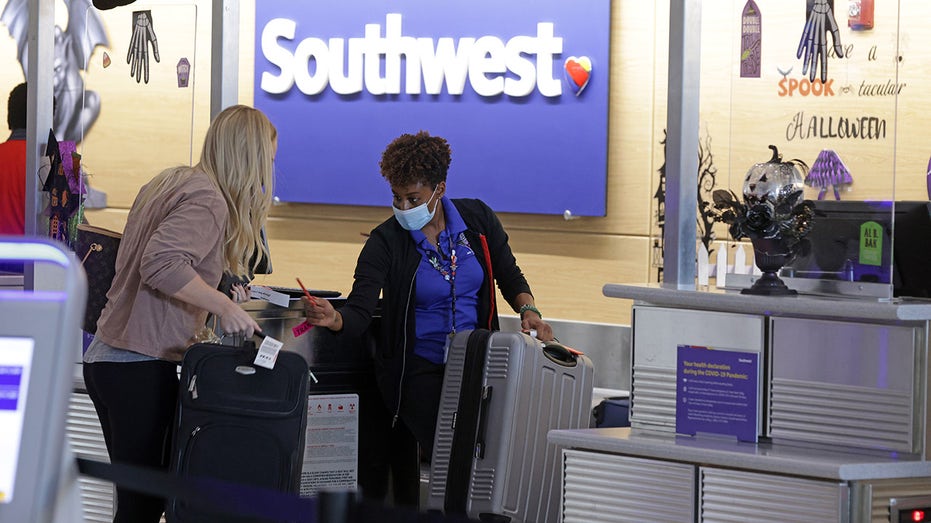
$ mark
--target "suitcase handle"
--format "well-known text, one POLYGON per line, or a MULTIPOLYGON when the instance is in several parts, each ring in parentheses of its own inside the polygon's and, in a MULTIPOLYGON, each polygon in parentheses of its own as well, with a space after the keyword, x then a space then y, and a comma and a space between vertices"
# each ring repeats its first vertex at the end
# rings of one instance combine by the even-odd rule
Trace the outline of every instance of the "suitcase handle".
POLYGON ((487 426, 487 422, 489 407, 492 398, 493 386, 488 386, 483 388, 482 396, 479 409, 479 417, 476 440, 475 451, 475 458, 484 459, 485 455, 487 426))
POLYGON ((566 367, 574 367, 577 363, 577 356, 569 349, 560 343, 548 342, 543 345, 542 351, 544 355, 553 362, 566 367))

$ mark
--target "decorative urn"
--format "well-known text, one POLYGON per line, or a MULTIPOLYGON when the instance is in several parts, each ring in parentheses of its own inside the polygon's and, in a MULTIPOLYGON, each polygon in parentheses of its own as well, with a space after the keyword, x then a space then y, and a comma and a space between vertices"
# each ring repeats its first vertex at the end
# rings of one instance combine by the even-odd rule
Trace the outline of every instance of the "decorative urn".
POLYGON ((751 288, 742 290, 743 294, 777 295, 796 295, 796 291, 788 288, 778 276, 778 271, 809 245, 805 237, 810 230, 813 216, 813 203, 802 200, 804 184, 804 173, 808 166, 801 160, 783 161, 776 146, 770 145, 773 155, 769 161, 755 164, 749 169, 743 184, 743 204, 731 190, 716 190, 713 194, 715 221, 727 223, 733 239, 749 238, 753 246, 755 263, 763 273, 751 288))

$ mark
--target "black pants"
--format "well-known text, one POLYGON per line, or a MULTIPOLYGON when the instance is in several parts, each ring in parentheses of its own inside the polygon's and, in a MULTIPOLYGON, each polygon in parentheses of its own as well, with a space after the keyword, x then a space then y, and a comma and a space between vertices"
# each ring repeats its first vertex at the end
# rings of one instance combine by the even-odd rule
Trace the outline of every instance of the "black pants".
POLYGON ((389 412, 378 392, 371 393, 366 397, 360 392, 359 461, 359 485, 365 498, 380 505, 393 501, 394 506, 417 507, 420 501, 420 462, 417 442, 404 423, 392 426, 393 413, 389 412), (391 500, 387 499, 389 481, 393 495, 391 500))
MULTIPOLYGON (((82 365, 86 387, 99 417, 111 461, 154 468, 167 469, 170 461, 171 429, 176 408, 178 389, 177 367, 175 363, 155 360, 142 362, 120 363, 100 362, 82 365)), ((165 499, 147 495, 117 487, 117 508, 113 523, 157 523, 165 509, 165 499)))
POLYGON ((421 460, 427 463, 431 462, 437 417, 442 389, 445 365, 435 364, 418 356, 410 356, 407 363, 408 367, 405 374, 399 417, 416 439, 421 448, 421 460))

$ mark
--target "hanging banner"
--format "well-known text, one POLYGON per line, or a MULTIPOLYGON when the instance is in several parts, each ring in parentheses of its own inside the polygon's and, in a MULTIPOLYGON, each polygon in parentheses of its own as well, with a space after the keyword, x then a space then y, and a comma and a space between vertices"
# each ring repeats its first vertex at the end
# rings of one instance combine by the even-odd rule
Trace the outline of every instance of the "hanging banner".
POLYGON ((740 67, 740 76, 744 78, 759 78, 761 74, 762 40, 762 23, 760 11, 754 0, 747 0, 741 15, 741 44, 740 67))
POLYGON ((610 0, 514 2, 428 2, 424 0, 325 2, 295 2, 291 0, 264 0, 256 3, 255 105, 269 116, 279 131, 275 194, 281 201, 382 206, 391 206, 391 192, 377 168, 382 150, 397 136, 422 130, 448 139, 453 153, 448 180, 449 196, 482 198, 498 212, 510 212, 604 216, 606 205, 610 0))

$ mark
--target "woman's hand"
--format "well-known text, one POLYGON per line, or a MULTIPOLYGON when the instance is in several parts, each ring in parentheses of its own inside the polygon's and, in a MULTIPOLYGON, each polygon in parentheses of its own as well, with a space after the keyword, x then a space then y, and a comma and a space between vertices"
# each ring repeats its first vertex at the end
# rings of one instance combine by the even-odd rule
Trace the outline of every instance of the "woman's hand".
POLYGON ((232 285, 230 294, 234 303, 244 303, 250 301, 250 292, 247 286, 238 282, 237 284, 232 285))
POLYGON ((205 310, 217 316, 221 333, 226 334, 241 335, 247 338, 251 338, 255 332, 261 332, 261 328, 248 312, 235 302, 236 290, 230 292, 235 296, 228 296, 215 288, 208 285, 199 276, 194 278, 171 296, 174 298, 205 310))
POLYGON ((341 315, 335 309, 329 301, 321 298, 313 299, 303 296, 301 299, 304 306, 305 314, 307 323, 312 325, 325 327, 333 331, 341 331, 343 326, 341 315))
POLYGON ((526 311, 521 321, 521 327, 524 332, 535 330, 537 338, 542 341, 552 341, 554 338, 551 326, 547 323, 538 315, 532 311, 526 311))
POLYGON ((223 314, 219 315, 219 327, 222 333, 227 334, 239 335, 247 339, 251 338, 256 333, 261 333, 260 327, 250 314, 235 303, 230 302, 229 306, 223 314))

